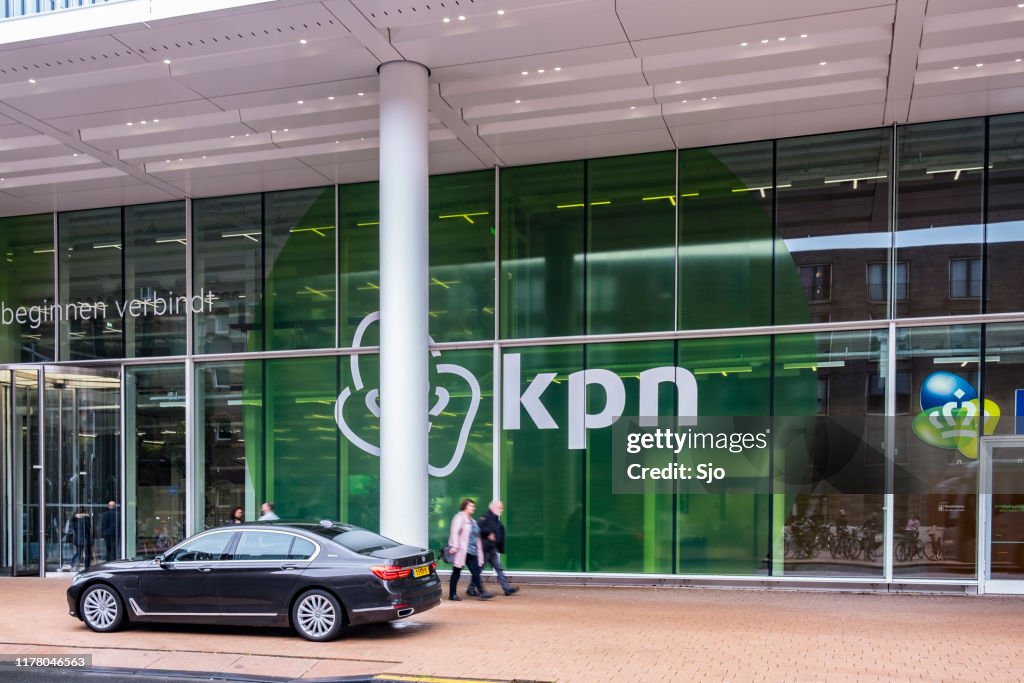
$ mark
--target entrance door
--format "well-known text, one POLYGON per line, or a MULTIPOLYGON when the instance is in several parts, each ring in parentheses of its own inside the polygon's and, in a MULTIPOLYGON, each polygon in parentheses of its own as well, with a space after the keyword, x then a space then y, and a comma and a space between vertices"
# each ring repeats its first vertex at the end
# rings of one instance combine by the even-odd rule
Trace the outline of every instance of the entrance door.
POLYGON ((979 517, 982 521, 981 547, 979 553, 981 573, 979 592, 1009 594, 1024 594, 1024 437, 992 437, 982 439, 980 468, 982 491, 979 504, 979 517))
POLYGON ((0 372, 0 479, 4 504, 4 519, 0 526, 3 547, 0 557, 2 573, 17 575, 43 575, 47 572, 67 571, 120 555, 121 446, 120 373, 119 367, 12 366, 0 372))

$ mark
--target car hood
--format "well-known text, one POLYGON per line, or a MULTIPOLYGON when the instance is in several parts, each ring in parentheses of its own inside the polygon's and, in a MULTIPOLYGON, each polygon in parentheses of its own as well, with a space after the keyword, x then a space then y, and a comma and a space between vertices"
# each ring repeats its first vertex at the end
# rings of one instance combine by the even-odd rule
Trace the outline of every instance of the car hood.
POLYGON ((107 562, 97 565, 92 566, 87 570, 80 573, 89 574, 100 572, 113 572, 139 568, 154 564, 154 559, 149 558, 147 559, 126 559, 107 562))

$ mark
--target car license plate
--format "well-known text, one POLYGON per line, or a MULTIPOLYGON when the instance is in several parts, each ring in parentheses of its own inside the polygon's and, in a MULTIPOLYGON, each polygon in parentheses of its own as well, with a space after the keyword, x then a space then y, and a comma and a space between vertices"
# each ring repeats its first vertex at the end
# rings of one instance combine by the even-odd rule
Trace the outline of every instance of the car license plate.
POLYGON ((417 578, 428 575, 430 570, 429 566, 426 565, 424 566, 414 568, 413 573, 413 577, 417 578))

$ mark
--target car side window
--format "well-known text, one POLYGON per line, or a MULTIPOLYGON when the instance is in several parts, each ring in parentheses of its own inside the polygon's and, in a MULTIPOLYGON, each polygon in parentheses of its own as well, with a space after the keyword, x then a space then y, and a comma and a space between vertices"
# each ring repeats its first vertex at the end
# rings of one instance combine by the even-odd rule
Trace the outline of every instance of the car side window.
POLYGON ((202 562, 219 561, 225 559, 225 555, 232 533, 219 532, 198 537, 187 541, 171 552, 164 560, 170 562, 202 562))
POLYGON ((288 560, 306 560, 314 555, 316 548, 315 544, 305 539, 295 537, 288 556, 288 560))
POLYGON ((296 537, 290 534, 261 531, 244 531, 235 550, 233 560, 283 560, 290 559, 290 551, 293 541, 296 537))

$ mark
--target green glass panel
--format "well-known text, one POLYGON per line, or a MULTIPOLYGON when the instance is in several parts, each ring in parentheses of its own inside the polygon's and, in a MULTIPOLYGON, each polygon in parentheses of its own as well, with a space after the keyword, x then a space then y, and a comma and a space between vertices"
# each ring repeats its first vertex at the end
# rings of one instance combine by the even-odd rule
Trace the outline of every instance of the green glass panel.
POLYGON ((770 325, 772 249, 772 141, 730 146, 681 150, 679 162, 679 328, 685 330, 770 325))
POLYGON ((565 162, 552 164, 504 169, 500 177, 500 219, 501 338, 516 338, 576 335, 584 333, 583 316, 584 301, 583 256, 585 245, 584 229, 587 197, 583 162, 565 162))
POLYGON ((224 524, 235 507, 242 507, 248 520, 256 519, 261 501, 257 499, 263 490, 263 381, 263 362, 258 360, 200 364, 196 366, 196 400, 197 410, 196 469, 197 513, 205 528, 224 524))
POLYGON ((53 216, 48 214, 0 219, 0 249, 4 255, 3 268, 0 268, 0 362, 34 362, 54 360, 54 335, 53 312, 54 297, 53 250, 53 216))
POLYGON ((908 297, 896 302, 896 318, 981 313, 983 273, 983 224, 985 145, 985 120, 977 118, 900 127, 897 132, 898 164, 896 253, 896 261, 908 263, 908 297))
MULTIPOLYGON (((583 369, 583 348, 578 345, 520 348, 505 351, 503 362, 508 363, 510 356, 518 356, 520 364, 519 396, 538 373, 558 373, 539 399, 560 429, 540 429, 522 406, 504 407, 505 415, 501 454, 502 497, 506 504, 504 520, 507 530, 507 567, 520 570, 579 571, 583 570, 585 451, 570 449, 568 441, 568 375, 583 369), (508 429, 508 410, 519 410, 520 429, 508 429)), ((517 392, 508 383, 515 380, 505 371, 502 379, 505 391, 517 392)))
POLYGON ((264 468, 266 500, 274 503, 276 512, 281 518, 309 520, 336 519, 340 506, 339 432, 334 419, 333 408, 338 395, 337 376, 338 358, 277 359, 265 361, 264 413, 266 441, 264 468))
POLYGON ((476 500, 479 515, 484 514, 493 494, 492 458, 493 446, 493 351, 489 349, 444 351, 431 359, 431 412, 429 438, 431 475, 429 479, 430 511, 430 547, 437 548, 447 543, 450 522, 464 497, 476 500))
POLYGON ((864 454, 884 451, 887 343, 887 330, 866 330, 776 336, 775 341, 774 372, 774 463, 776 480, 791 486, 783 493, 776 494, 772 570, 774 575, 841 576, 882 576, 883 495, 879 492, 885 477, 883 459, 864 454), (798 429, 803 430, 801 438, 790 436, 798 429), (794 484, 802 482, 808 485, 798 490, 794 484), (877 411, 878 419, 865 417, 877 411), (842 547, 835 543, 843 537, 842 547))
MULTIPOLYGON (((643 495, 613 494, 613 477, 623 476, 613 466, 613 426, 588 430, 586 458, 585 533, 585 566, 587 571, 602 572, 671 573, 673 569, 673 495, 650 492, 643 495)), ((636 416, 639 404, 639 373, 653 367, 675 365, 674 343, 670 341, 640 343, 598 344, 585 347, 586 367, 610 370, 620 377, 625 390, 625 413, 636 416)), ((602 385, 592 384, 587 387, 586 403, 588 414, 599 414, 607 404, 607 393, 602 385)), ((676 410, 675 396, 663 397, 660 415, 674 415, 676 410)))
POLYGON ((671 151, 650 154, 599 159, 587 162, 587 205, 586 300, 587 333, 595 334, 672 330, 674 300, 675 196, 675 155, 671 151))
POLYGON ((955 416, 966 403, 984 401, 986 434, 992 430, 1006 434, 1014 433, 1015 391, 1020 385, 1021 374, 1013 366, 1019 361, 1020 325, 988 326, 985 341, 986 371, 983 378, 978 364, 983 332, 980 324, 897 329, 897 379, 904 379, 906 399, 895 410, 896 474, 894 504, 894 577, 970 579, 976 576, 979 444, 977 438, 947 439, 949 427, 944 415, 947 404, 954 403, 949 413, 955 416), (914 538, 931 551, 934 536, 943 553, 941 561, 922 557, 914 538), (904 479, 908 474, 922 483, 908 492, 904 479))
POLYGON ((430 267, 429 304, 430 310, 429 331, 436 342, 494 339, 494 246, 495 214, 494 171, 483 171, 430 177, 429 263, 430 267))
MULTIPOLYGON (((380 383, 379 356, 375 354, 361 354, 340 357, 338 371, 340 391, 335 416, 340 418, 338 425, 342 430, 339 437, 341 450, 340 469, 341 488, 340 519, 378 532, 380 523, 380 470, 379 459, 380 435, 378 394, 380 383)), ((372 343, 376 343, 379 325, 370 325, 367 336, 373 338, 372 343)))
POLYGON ((265 317, 267 327, 266 350, 284 350, 333 347, 335 322, 334 188, 328 187, 265 194, 267 250, 266 254, 265 317))
POLYGON ((182 364, 155 366, 138 366, 126 368, 126 430, 132 437, 126 438, 126 461, 128 472, 128 526, 127 535, 129 556, 151 557, 166 550, 185 537, 185 505, 187 488, 192 484, 186 478, 185 403, 185 372, 182 364))
POLYGON ((882 128, 825 135, 782 139, 777 142, 776 181, 778 189, 776 212, 776 324, 862 320, 887 317, 890 207, 891 128, 882 128), (786 299, 794 295, 794 277, 800 298, 786 299))
POLYGON ((262 195, 252 194, 193 201, 193 291, 194 295, 213 294, 216 298, 210 311, 204 305, 203 312, 193 316, 195 353, 224 353, 262 350, 263 328, 261 305, 263 294, 263 227, 262 195))
POLYGON ((986 268, 987 280, 985 313, 1004 313, 1024 310, 1024 288, 1011 284, 1019 279, 1020 265, 1024 260, 1024 143, 1021 139, 1021 131, 1024 127, 1024 115, 1019 114, 991 118, 989 124, 989 158, 986 238, 988 245, 986 252, 986 268))
POLYGON ((126 304, 125 329, 127 357, 142 357, 184 355, 186 350, 187 307, 180 298, 186 296, 185 202, 172 202, 124 207, 125 245, 124 251, 126 304))
MULTIPOLYGON (((688 493, 682 490, 677 497, 677 572, 685 574, 753 575, 768 574, 769 565, 771 495, 751 492, 756 488, 763 490, 770 471, 767 455, 753 479, 741 478, 725 479, 722 493, 688 493)), ((766 416, 770 414, 771 392, 771 344, 769 336, 682 340, 678 342, 679 365, 691 371, 697 380, 699 414, 703 416, 766 416)), ((673 414, 663 409, 661 415, 673 414)))
POLYGON ((378 182, 338 186, 339 202, 338 219, 339 241, 339 343, 341 347, 351 346, 359 323, 369 314, 379 310, 379 288, 380 282, 379 255, 379 209, 378 182))
POLYGON ((119 358, 124 355, 123 338, 123 320, 118 307, 123 305, 124 298, 122 258, 122 213, 120 207, 60 214, 58 221, 59 266, 60 283, 59 296, 65 322, 60 328, 61 360, 83 360, 103 358, 119 358))

